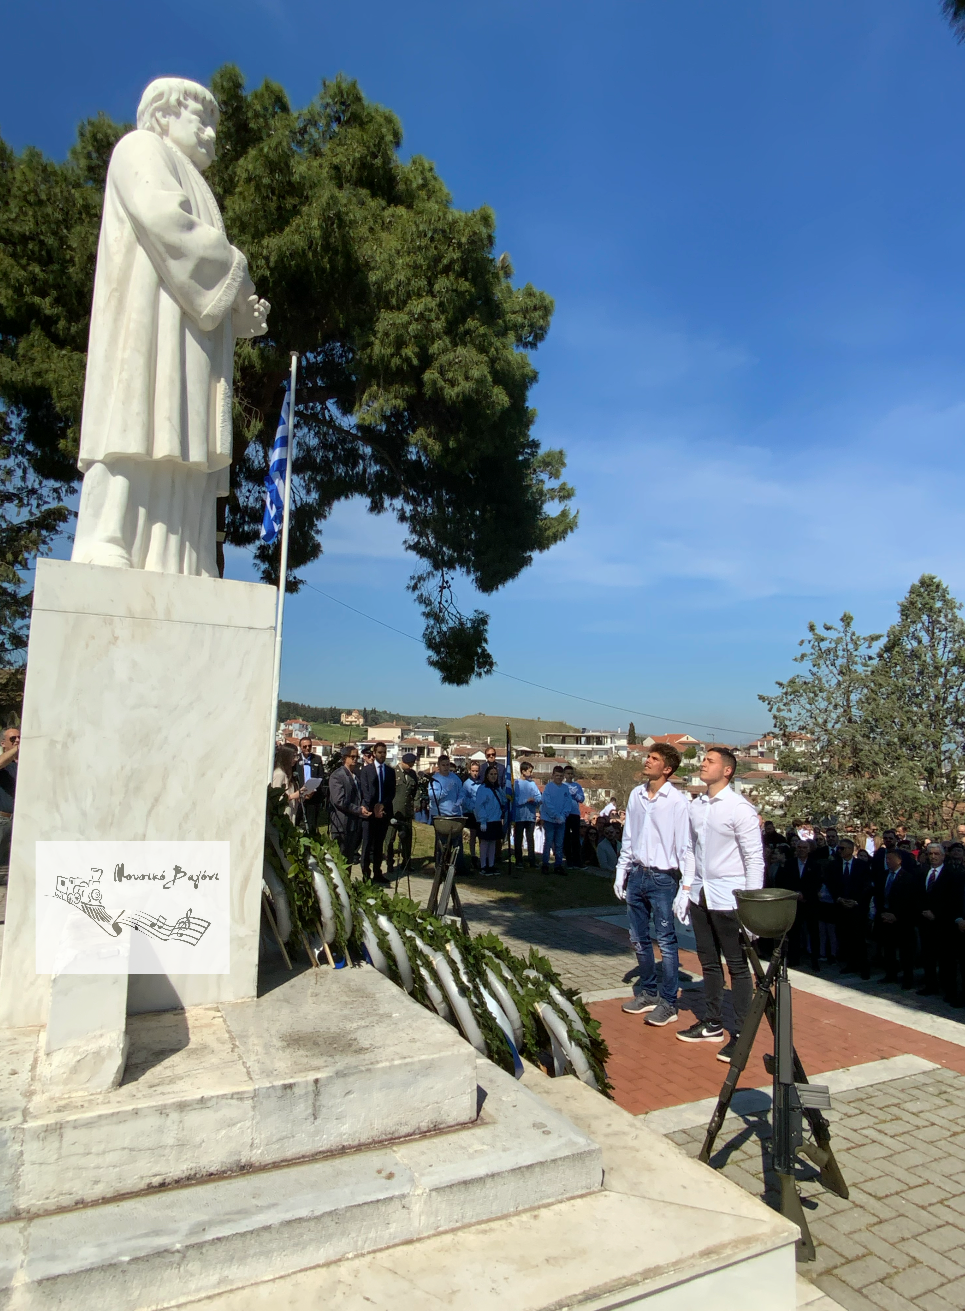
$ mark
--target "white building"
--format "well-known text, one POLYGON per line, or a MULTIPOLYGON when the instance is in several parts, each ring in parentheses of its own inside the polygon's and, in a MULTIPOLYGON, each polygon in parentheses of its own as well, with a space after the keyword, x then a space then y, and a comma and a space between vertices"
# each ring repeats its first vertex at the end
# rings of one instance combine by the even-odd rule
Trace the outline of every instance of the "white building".
POLYGON ((551 748, 557 757, 582 765, 597 764, 606 764, 615 756, 627 757, 627 732, 582 729, 578 732, 570 733, 551 732, 540 735, 540 748, 544 754, 547 747, 551 748))

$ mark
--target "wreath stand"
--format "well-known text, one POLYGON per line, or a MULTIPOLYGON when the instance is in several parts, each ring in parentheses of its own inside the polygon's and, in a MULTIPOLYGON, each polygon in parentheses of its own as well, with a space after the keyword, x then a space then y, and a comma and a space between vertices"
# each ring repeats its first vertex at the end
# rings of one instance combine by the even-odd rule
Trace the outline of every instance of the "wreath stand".
POLYGON ((448 817, 436 816, 432 822, 437 839, 442 845, 440 858, 436 864, 435 873, 426 908, 428 913, 445 919, 451 904, 459 918, 463 931, 469 934, 469 928, 455 882, 456 869, 464 823, 461 817, 448 817))
POLYGON ((765 1057, 765 1068, 773 1077, 772 1122, 772 1162, 780 1184, 780 1213, 799 1226, 801 1236, 797 1243, 797 1260, 814 1261, 815 1250, 801 1202, 794 1173, 796 1154, 805 1155, 819 1170, 822 1185, 845 1200, 850 1194, 830 1146, 830 1127, 822 1112, 830 1107, 830 1095, 826 1086, 810 1084, 793 1044, 791 990, 787 969, 787 934, 793 924, 798 905, 796 893, 774 888, 736 893, 742 943, 756 976, 756 990, 698 1158, 707 1165, 739 1080, 747 1064, 762 1020, 766 1017, 774 1037, 775 1053, 765 1057), (765 971, 748 933, 776 940, 775 950, 765 971), (806 1116, 814 1142, 804 1144, 803 1121, 806 1116))

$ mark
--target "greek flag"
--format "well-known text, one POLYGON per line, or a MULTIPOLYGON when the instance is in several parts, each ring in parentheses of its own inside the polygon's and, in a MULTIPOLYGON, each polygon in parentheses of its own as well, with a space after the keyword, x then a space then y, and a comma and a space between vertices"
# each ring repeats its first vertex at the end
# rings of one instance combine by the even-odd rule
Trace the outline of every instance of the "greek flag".
POLYGON ((284 500, 289 454, 290 383, 286 383, 285 394, 269 466, 269 472, 265 479, 265 509, 260 535, 265 543, 271 544, 281 531, 284 511, 284 500))

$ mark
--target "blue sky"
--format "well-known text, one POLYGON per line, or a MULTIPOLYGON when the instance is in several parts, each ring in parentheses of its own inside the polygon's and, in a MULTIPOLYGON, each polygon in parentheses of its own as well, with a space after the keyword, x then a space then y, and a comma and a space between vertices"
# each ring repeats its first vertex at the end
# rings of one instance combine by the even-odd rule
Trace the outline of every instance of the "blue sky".
MULTIPOLYGON (((491 649, 504 672, 634 710, 637 728, 670 729, 691 721, 754 733, 768 722, 756 696, 786 674, 808 620, 832 619, 849 607, 864 631, 888 625, 898 599, 923 570, 935 572, 965 598, 965 371, 965 149, 965 56, 931 0, 814 0, 802 7, 757 0, 631 0, 627 3, 361 3, 339 6, 290 0, 69 5, 35 0, 4 17, 9 59, 0 89, 0 131, 15 148, 30 143, 62 156, 80 118, 100 110, 129 119, 149 78, 171 72, 206 81, 221 62, 236 61, 251 85, 269 75, 301 104, 340 69, 402 118, 406 151, 431 157, 461 207, 491 204, 518 277, 552 293, 558 308, 548 340, 538 352, 537 433, 543 445, 564 446, 581 516, 579 531, 491 599, 491 649)), ((626 724, 629 717, 494 676, 465 690, 443 688, 418 647, 308 590, 288 601, 282 695, 314 702, 377 705, 414 713, 538 714, 584 724, 626 724)), ((325 532, 325 554, 304 575, 319 588, 412 634, 422 626, 404 586, 409 570, 398 525, 351 502, 337 510, 325 532)), ((247 558, 233 555, 230 575, 250 577, 247 558)))

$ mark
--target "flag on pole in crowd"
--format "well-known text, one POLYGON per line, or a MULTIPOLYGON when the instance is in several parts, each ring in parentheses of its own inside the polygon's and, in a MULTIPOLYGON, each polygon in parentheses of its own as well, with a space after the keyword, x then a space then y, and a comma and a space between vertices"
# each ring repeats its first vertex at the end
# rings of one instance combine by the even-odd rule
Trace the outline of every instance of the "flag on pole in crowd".
POLYGON ((504 783, 507 804, 506 817, 506 835, 508 836, 515 818, 515 795, 513 777, 513 763, 510 725, 506 722, 506 757, 504 783))
POLYGON ((284 513, 285 492, 289 455, 290 382, 286 382, 285 394, 269 466, 269 472, 265 479, 265 509, 260 535, 263 542, 271 544, 281 531, 284 513))

